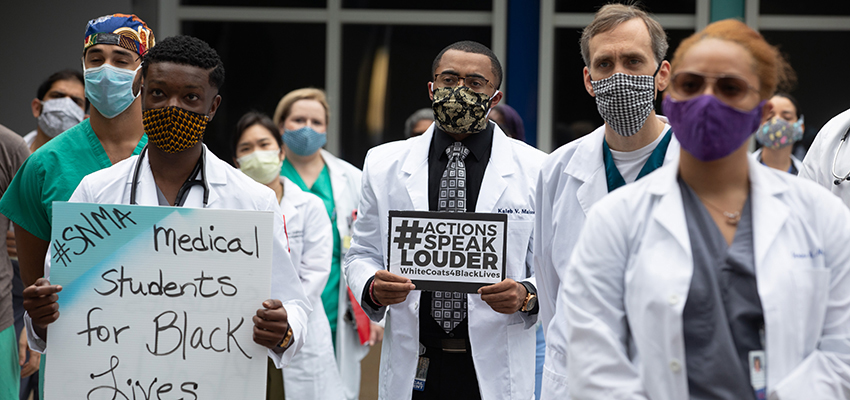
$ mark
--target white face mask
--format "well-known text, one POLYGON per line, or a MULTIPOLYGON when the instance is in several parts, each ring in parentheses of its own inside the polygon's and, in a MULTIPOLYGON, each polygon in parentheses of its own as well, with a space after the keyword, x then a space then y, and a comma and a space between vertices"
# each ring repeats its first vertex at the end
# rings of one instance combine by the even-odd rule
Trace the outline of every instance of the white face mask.
POLYGON ((81 122, 84 117, 84 112, 74 101, 67 97, 48 100, 42 102, 42 111, 38 118, 38 125, 42 132, 49 137, 52 138, 81 122))
POLYGON ((256 181, 263 184, 268 184, 272 182, 280 176, 282 163, 279 150, 269 150, 265 151, 257 151, 238 158, 239 169, 244 173, 256 181))

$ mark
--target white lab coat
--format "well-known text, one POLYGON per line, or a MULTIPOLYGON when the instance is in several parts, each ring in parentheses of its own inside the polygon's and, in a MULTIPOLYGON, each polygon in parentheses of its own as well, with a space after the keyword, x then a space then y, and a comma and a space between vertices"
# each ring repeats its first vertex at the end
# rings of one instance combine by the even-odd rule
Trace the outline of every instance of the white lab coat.
POLYGON ((322 305, 321 294, 327 282, 331 266, 333 240, 330 221, 323 201, 315 195, 303 191, 295 184, 281 175, 284 194, 280 204, 285 221, 286 235, 292 261, 298 273, 305 292, 314 308, 308 319, 308 329, 304 345, 292 359, 290 365, 282 370, 286 398, 309 400, 337 400, 344 399, 341 379, 335 358, 330 329, 326 314, 322 305))
MULTIPOLYGON (((345 316, 346 312, 350 306, 347 281, 341 265, 339 295, 339 302, 340 308, 337 318, 336 347, 336 357, 343 383, 346 399, 355 400, 359 397, 361 374, 361 368, 360 361, 365 357, 369 350, 369 345, 361 345, 354 320, 346 321, 345 316)), ((336 157, 322 148, 321 155, 329 171, 337 218, 337 227, 341 241, 341 257, 343 260, 349 248, 351 241, 351 231, 358 205, 360 201, 361 171, 352 165, 336 157)))
MULTIPOLYGON (((574 399, 634 399, 675 400, 688 399, 688 389, 682 316, 693 272, 693 260, 675 161, 642 180, 611 193, 591 209, 571 259, 559 299, 559 306, 565 308, 568 319, 570 393, 574 399)), ((749 169, 755 265, 758 291, 764 315, 768 399, 847 399, 850 395, 850 268, 850 211, 835 197, 808 181, 766 167, 750 159, 749 169)))
MULTIPOLYGON (((543 372, 541 399, 568 399, 567 364, 567 332, 566 319, 563 313, 556 313, 557 295, 571 255, 588 212, 593 205, 608 193, 607 181, 602 149, 605 129, 604 124, 591 133, 565 145, 553 152, 543 164, 537 184, 535 227, 535 275, 539 284, 537 288, 540 301, 540 317, 542 321, 546 340, 546 353, 543 372)), ((665 164, 678 159, 680 147, 676 138, 672 136, 666 153, 665 164)), ((657 116, 665 123, 664 134, 670 128, 665 117, 657 116)))
MULTIPOLYGON (((206 160, 205 171, 209 188, 208 204, 205 208, 220 209, 274 211, 273 262, 271 280, 271 298, 280 300, 287 312, 289 324, 293 331, 293 345, 281 354, 269 349, 268 354, 278 368, 288 365, 294 355, 304 344, 308 318, 312 308, 298 279, 294 279, 297 275, 286 247, 283 220, 276 196, 271 189, 258 183, 218 158, 204 146, 206 160)), ((69 201, 74 202, 110 204, 130 204, 130 193, 138 154, 107 168, 87 175, 78 186, 69 201)), ((150 168, 149 157, 144 156, 138 176, 136 201, 139 205, 158 206, 157 188, 150 168)), ((183 207, 189 208, 203 208, 203 186, 195 185, 191 188, 183 207)), ((29 346, 44 350, 46 343, 34 337, 29 346)))
MULTIPOLYGON (((370 150, 365 161, 363 180, 363 196, 354 230, 354 240, 345 262, 345 272, 366 313, 376 322, 386 314, 386 323, 379 381, 379 398, 389 400, 411 399, 415 372, 418 360, 419 309, 420 291, 412 291, 404 302, 375 310, 361 300, 365 284, 378 270, 385 269, 388 242, 387 219, 389 210, 429 211, 428 188, 428 156, 434 124, 423 135, 406 140, 381 145, 370 150)), ((501 399, 528 400, 534 398, 535 325, 537 317, 520 311, 509 315, 496 312, 476 294, 468 294, 469 338, 482 400, 501 399)), ((534 182, 545 154, 521 142, 509 138, 496 126, 494 131, 491 155, 483 179, 475 211, 493 213, 503 209, 525 210, 530 213, 508 213, 508 227, 506 277, 519 281, 525 280, 534 283, 532 262, 534 193, 534 182)))
MULTIPOLYGON (((800 172, 802 168, 802 162, 793 155, 789 156, 791 157, 792 164, 797 171, 800 172)), ((763 148, 760 148, 751 153, 751 157, 753 157, 757 162, 761 163, 761 156, 763 148)))
POLYGON ((824 125, 815 138, 802 163, 798 176, 814 181, 828 189, 843 200, 844 204, 850 207, 850 181, 844 181, 838 185, 834 185, 833 166, 835 172, 840 176, 844 176, 850 172, 850 143, 846 142, 836 160, 836 156, 841 138, 850 126, 850 109, 832 118, 828 123, 824 125))

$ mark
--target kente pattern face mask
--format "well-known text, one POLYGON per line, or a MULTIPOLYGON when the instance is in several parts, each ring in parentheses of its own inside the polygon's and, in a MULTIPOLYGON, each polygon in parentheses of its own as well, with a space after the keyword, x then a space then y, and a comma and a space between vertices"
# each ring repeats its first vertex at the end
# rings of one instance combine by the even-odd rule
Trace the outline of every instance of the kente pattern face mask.
POLYGON ((716 160, 727 156, 739 148, 758 127, 761 119, 764 101, 750 111, 740 111, 724 103, 712 95, 702 95, 686 101, 676 101, 669 96, 665 96, 662 106, 674 133, 682 148, 698 159, 705 162, 716 160))
POLYGON ((157 148, 168 153, 178 153, 194 146, 201 140, 207 124, 209 120, 208 116, 173 106, 163 108, 151 109, 143 111, 143 121, 144 129, 150 141, 155 144, 157 148))
POLYGON ((320 133, 308 126, 295 130, 284 130, 284 134, 282 135, 282 139, 286 146, 296 154, 302 156, 307 156, 313 154, 321 148, 327 141, 327 135, 324 133, 320 133))
POLYGON ((85 69, 84 73, 85 81, 85 95, 100 114, 109 119, 116 117, 128 108, 139 95, 133 93, 132 87, 137 71, 141 68, 141 64, 136 70, 128 70, 116 67, 109 64, 104 64, 97 67, 85 69))
POLYGON ((38 118, 38 126, 45 135, 52 138, 81 122, 84 118, 84 111, 71 98, 67 97, 54 99, 43 101, 41 113, 38 118))
POLYGON ((491 97, 483 93, 478 93, 465 86, 459 86, 452 88, 439 88, 433 91, 433 101, 432 106, 436 123, 444 132, 455 134, 470 134, 479 132, 486 128, 488 123, 488 116, 492 99, 498 92, 497 90, 491 97))
POLYGON ((237 158, 240 170, 258 183, 267 184, 271 183, 275 179, 279 179, 282 161, 280 158, 280 150, 258 150, 244 156, 237 158))
POLYGON ((755 133, 755 138, 762 146, 773 149, 779 149, 790 145, 802 139, 803 135, 802 126, 805 120, 802 115, 797 122, 791 123, 775 115, 774 117, 762 124, 755 133))
POLYGON ((643 126, 654 108, 655 86, 654 76, 644 75, 630 75, 622 73, 615 73, 611 77, 591 82, 594 93, 598 111, 606 123, 619 135, 628 137, 637 133, 643 126))

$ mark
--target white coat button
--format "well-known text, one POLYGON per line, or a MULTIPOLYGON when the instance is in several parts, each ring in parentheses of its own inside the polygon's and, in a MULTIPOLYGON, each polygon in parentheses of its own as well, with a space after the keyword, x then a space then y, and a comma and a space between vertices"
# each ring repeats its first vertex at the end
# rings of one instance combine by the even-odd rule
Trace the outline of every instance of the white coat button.
POLYGON ((681 370, 681 366, 679 362, 680 361, 673 359, 675 360, 670 361, 670 368, 672 372, 676 373, 680 371, 681 370))
POLYGON ((414 302, 414 309, 417 310, 418 310, 419 306, 419 303, 418 302, 414 302))
POLYGON ((679 298, 676 294, 672 294, 669 298, 669 302, 671 306, 675 306, 679 302, 679 298))

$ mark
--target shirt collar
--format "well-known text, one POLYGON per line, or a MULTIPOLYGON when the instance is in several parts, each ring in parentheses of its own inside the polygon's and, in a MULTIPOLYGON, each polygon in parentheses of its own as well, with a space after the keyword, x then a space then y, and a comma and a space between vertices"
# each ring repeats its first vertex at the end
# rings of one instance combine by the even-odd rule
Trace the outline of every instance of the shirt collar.
MULTIPOLYGON (((479 132, 468 136, 460 142, 469 149, 470 153, 477 161, 481 161, 488 153, 492 146, 494 130, 494 122, 488 121, 487 127, 479 132)), ((448 157, 445 152, 446 148, 457 141, 435 124, 430 159, 438 159, 444 156, 448 157)))

